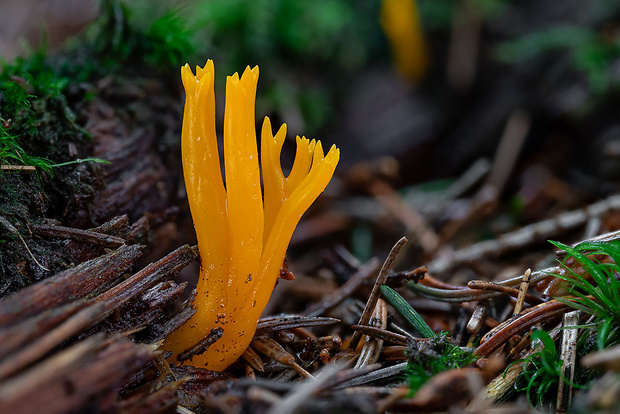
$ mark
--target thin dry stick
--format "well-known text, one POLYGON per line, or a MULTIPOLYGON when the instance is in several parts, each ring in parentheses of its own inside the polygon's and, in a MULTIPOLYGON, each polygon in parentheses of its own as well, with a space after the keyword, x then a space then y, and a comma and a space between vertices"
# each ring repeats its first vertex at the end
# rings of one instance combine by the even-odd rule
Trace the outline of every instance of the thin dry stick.
POLYGON ((526 295, 529 288, 531 277, 532 270, 529 267, 524 273, 522 282, 519 288, 519 292, 515 306, 514 310, 513 315, 517 315, 521 312, 526 295))
POLYGON ((530 128, 530 118, 525 112, 517 110, 509 117, 498 148, 494 158, 494 165, 489 175, 487 185, 492 186, 498 195, 502 192, 513 170, 530 128))
POLYGON ((2 164, 4 165, 0 165, 0 169, 3 170, 9 170, 22 171, 33 172, 37 170, 34 166, 18 165, 2 164))
POLYGON ((561 358, 563 362, 562 369, 562 374, 560 377, 558 385, 558 394, 556 404, 556 413, 565 413, 570 405, 572 393, 572 385, 574 377, 578 334, 578 330, 575 326, 579 324, 579 311, 574 311, 565 313, 563 323, 564 327, 562 339, 561 354, 561 358))
MULTIPOLYGON (((361 317, 358 325, 367 325, 373 312, 380 295, 380 286, 384 285, 391 271, 398 254, 407 241, 407 237, 403 237, 394 245, 389 254, 381 269, 361 317)), ((361 334, 359 331, 355 331, 348 346, 350 348, 355 349, 361 338, 361 334)))
POLYGON ((575 228, 584 224, 592 217, 600 216, 610 211, 620 209, 620 195, 614 195, 608 198, 580 209, 560 214, 554 218, 537 222, 510 233, 505 234, 494 240, 485 241, 469 246, 433 260, 428 266, 430 273, 442 273, 464 263, 472 263, 487 257, 494 257, 509 251, 521 248, 528 245, 537 240, 548 238, 561 232, 575 228))
POLYGON ((41 236, 58 238, 75 240, 81 242, 97 245, 100 245, 104 247, 115 249, 125 244, 125 240, 122 238, 90 230, 77 229, 63 226, 37 225, 32 225, 32 233, 41 236))
POLYGON ((325 367, 317 377, 301 382, 289 393, 281 400, 274 404, 268 412, 270 414, 285 414, 297 412, 300 406, 306 401, 318 390, 322 387, 342 370, 342 367, 337 364, 330 364, 329 366, 325 367))
POLYGON ((212 345, 221 338, 224 332, 223 328, 220 327, 211 329, 210 333, 205 337, 198 342, 182 352, 177 357, 179 361, 189 360, 195 356, 203 353, 212 345))
POLYGON ((386 210, 404 224, 408 231, 415 239, 426 253, 431 254, 435 252, 439 246, 440 241, 439 237, 431 227, 427 223, 425 218, 416 210, 412 207, 406 204, 402 198, 388 183, 378 180, 374 180, 368 187, 369 191, 386 210))
POLYGON ((376 338, 391 342, 400 345, 407 345, 407 337, 403 335, 397 333, 374 327, 368 326, 353 325, 351 328, 356 331, 359 330, 363 334, 376 338))
POLYGON ((324 298, 318 303, 311 306, 301 314, 305 316, 316 316, 320 315, 339 304, 343 300, 348 297, 364 283, 368 279, 375 274, 379 267, 379 261, 377 258, 373 258, 363 266, 346 282, 339 288, 324 298))
MULTIPOLYGON (((479 280, 473 280, 467 283, 470 289, 489 290, 498 292, 503 293, 509 295, 518 299, 520 294, 520 290, 503 285, 497 283, 479 280)), ((524 298, 528 303, 533 304, 538 304, 543 302, 541 299, 533 295, 525 293, 524 298)))
MULTIPOLYGON (((356 369, 376 363, 383 348, 383 339, 366 336, 364 345, 361 350, 360 355, 354 367, 356 369)), ((372 316, 369 322, 370 325, 385 330, 387 326, 387 311, 385 302, 379 298, 372 316)))

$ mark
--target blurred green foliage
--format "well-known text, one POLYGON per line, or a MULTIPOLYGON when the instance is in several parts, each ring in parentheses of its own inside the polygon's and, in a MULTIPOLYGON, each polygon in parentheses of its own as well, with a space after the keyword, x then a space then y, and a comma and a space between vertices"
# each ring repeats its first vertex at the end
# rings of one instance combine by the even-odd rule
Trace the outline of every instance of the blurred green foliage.
MULTIPOLYGON (((490 31, 486 37, 494 50, 492 56, 496 61, 512 65, 526 64, 535 58, 553 57, 556 65, 568 62, 567 68, 582 75, 591 93, 596 96, 619 89, 620 83, 620 75, 617 68, 620 57, 620 37, 613 23, 619 10, 618 2, 607 0, 595 0, 584 3, 583 12, 584 17, 579 19, 580 23, 559 20, 542 29, 538 26, 528 29, 527 14, 516 18, 525 20, 518 25, 518 36, 508 37, 501 33, 494 33, 493 23, 496 19, 510 17, 509 14, 521 10, 519 4, 505 0, 470 0, 465 2, 457 0, 418 0, 423 23, 426 30, 438 34, 445 34, 452 31, 455 17, 469 10, 473 16, 477 16, 490 31), (562 52, 568 59, 557 58, 562 52)), ((538 6, 542 11, 553 6, 550 1, 538 6)))
POLYGON ((620 77, 613 71, 620 58, 620 37, 610 38, 604 36, 596 30, 590 28, 577 26, 558 26, 530 33, 518 39, 507 41, 499 45, 496 50, 496 58, 503 62, 513 64, 547 54, 560 51, 568 52, 574 68, 584 75, 588 83, 591 93, 600 94, 607 92, 611 89, 620 86, 620 77))
POLYGON ((563 361, 557 352, 555 343, 547 331, 540 330, 535 330, 532 334, 532 341, 541 341, 543 348, 539 351, 534 353, 525 359, 518 360, 511 363, 505 372, 511 367, 516 364, 523 364, 523 370, 519 375, 514 384, 515 391, 526 391, 526 396, 528 400, 533 407, 537 405, 542 408, 545 398, 552 391, 556 391, 558 382, 561 378, 570 383, 566 378, 563 378, 562 369, 563 361))
POLYGON ((372 32, 377 30, 378 3, 364 0, 353 3, 341 0, 325 0, 313 2, 302 2, 294 0, 208 0, 196 2, 196 18, 205 28, 205 40, 214 54, 223 60, 227 64, 241 69, 249 64, 268 64, 273 60, 280 64, 285 63, 300 66, 307 65, 329 71, 335 71, 356 69, 367 60, 370 51, 367 43, 372 39, 372 32))
MULTIPOLYGON (((457 0, 418 0, 420 13, 423 24, 426 30, 448 30, 452 28, 454 18, 456 14, 462 12, 464 2, 457 0)), ((475 10, 483 20, 492 19, 504 12, 508 4, 508 0, 472 0, 468 2, 468 6, 475 10)))
MULTIPOLYGON (((102 67, 112 71, 127 63, 140 64, 144 62, 159 70, 176 70, 185 63, 202 66, 207 59, 214 59, 218 73, 229 75, 235 72, 242 72, 246 66, 260 65, 261 70, 257 114, 280 114, 289 125, 289 132, 315 134, 329 122, 340 92, 339 88, 355 71, 387 51, 378 20, 380 2, 373 0, 360 0, 353 3, 345 0, 324 0, 313 2, 302 2, 295 0, 198 0, 163 10, 161 4, 147 1, 104 0, 102 4, 102 16, 89 30, 89 36, 95 49, 103 58, 102 67)), ((216 88, 221 91, 226 76, 216 76, 216 88)))
MULTIPOLYGON (((206 57, 214 59, 218 72, 228 74, 243 70, 248 65, 261 67, 260 89, 257 113, 280 113, 289 124, 289 132, 315 134, 329 121, 339 94, 339 85, 346 84, 347 79, 371 60, 386 51, 378 20, 380 2, 372 0, 361 0, 354 2, 343 0, 325 0, 310 2, 291 0, 203 0, 187 6, 193 8, 191 13, 200 29, 199 36, 205 55, 197 64, 203 64, 206 57)), ((221 85, 225 81, 223 76, 216 80, 221 85)))
POLYGON ((144 12, 135 13, 129 2, 125 3, 115 0, 104 0, 101 4, 102 9, 100 18, 87 30, 87 44, 91 44, 101 61, 100 64, 107 70, 118 69, 122 64, 129 63, 140 66, 145 62, 155 70, 175 70, 196 52, 197 48, 196 35, 191 25, 190 19, 184 15, 182 7, 170 8, 157 15, 146 19, 144 12))

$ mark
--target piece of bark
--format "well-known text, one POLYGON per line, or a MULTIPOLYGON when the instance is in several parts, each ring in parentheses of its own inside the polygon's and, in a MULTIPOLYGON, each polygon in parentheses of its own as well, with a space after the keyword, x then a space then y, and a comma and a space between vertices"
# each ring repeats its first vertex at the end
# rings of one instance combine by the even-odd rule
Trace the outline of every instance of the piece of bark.
POLYGON ((136 245, 127 246, 125 245, 114 251, 100 257, 81 264, 72 269, 66 270, 37 284, 28 287, 15 294, 0 301, 0 327, 5 327, 19 322, 31 316, 38 314, 51 308, 59 306, 89 295, 98 293, 118 280, 124 273, 130 269, 141 255, 142 246, 136 245))
POLYGON ((0 412, 16 414, 44 413, 51 414, 73 412, 83 412, 90 407, 97 407, 98 412, 117 412, 118 400, 117 393, 122 381, 153 358, 154 353, 150 347, 132 342, 117 336, 106 339, 101 335, 95 335, 53 356, 41 363, 21 373, 9 381, 0 383, 0 412))

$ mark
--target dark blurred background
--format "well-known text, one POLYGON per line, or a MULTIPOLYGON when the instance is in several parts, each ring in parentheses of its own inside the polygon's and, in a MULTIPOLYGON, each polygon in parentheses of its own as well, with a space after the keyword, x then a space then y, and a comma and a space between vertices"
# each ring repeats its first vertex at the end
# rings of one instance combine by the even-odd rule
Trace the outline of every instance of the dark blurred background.
MULTIPOLYGON (((458 232, 443 224, 470 218, 482 207, 500 201, 511 222, 504 230, 617 193, 620 174, 620 93, 620 2, 608 0, 416 0, 319 0, 310 2, 293 0, 79 1, 5 0, 0 3, 0 53, 6 63, 44 43, 50 55, 77 48, 86 40, 98 52, 95 65, 101 76, 118 68, 149 67, 149 74, 167 78, 170 91, 181 94, 177 68, 186 63, 202 65, 207 58, 215 60, 219 121, 223 117, 224 77, 249 65, 259 65, 261 71, 257 101, 257 121, 267 114, 274 124, 288 123, 289 139, 284 149, 284 166, 293 159, 295 134, 321 139, 326 146, 335 143, 342 149, 339 184, 330 185, 332 194, 379 194, 382 190, 368 185, 373 176, 397 190, 408 207, 427 215, 427 207, 443 197, 468 197, 467 201, 446 204, 427 218, 445 241, 458 232), (457 178, 470 174, 479 183, 454 194, 448 192, 457 178)), ((362 222, 375 216, 354 200, 342 207, 362 222)), ((177 135, 170 136, 168 146, 178 146, 177 135)))
MULTIPOLYGON (((245 66, 258 64, 262 70, 256 115, 267 114, 289 125, 289 135, 304 134, 339 144, 345 165, 383 155, 395 156, 401 163, 401 175, 407 182, 460 173, 481 156, 492 157, 510 117, 519 112, 528 124, 524 148, 551 146, 562 152, 593 153, 593 158, 584 161, 598 173, 615 177, 616 163, 599 158, 616 153, 618 130, 609 105, 617 99, 620 71, 618 25, 619 2, 607 0, 578 1, 529 0, 385 0, 325 0, 306 2, 290 0, 190 0, 186 1, 134 1, 123 3, 134 24, 149 30, 169 31, 170 41, 186 42, 187 55, 176 63, 202 64, 207 57, 215 60, 219 75, 242 71, 245 66), (407 29, 402 17, 413 12, 414 28, 407 29)), ((109 2, 62 0, 3 0, 0 6, 0 54, 6 62, 28 49, 23 46, 46 42, 54 52, 105 12, 109 2)), ((223 86, 224 76, 218 76, 218 84, 223 86)))

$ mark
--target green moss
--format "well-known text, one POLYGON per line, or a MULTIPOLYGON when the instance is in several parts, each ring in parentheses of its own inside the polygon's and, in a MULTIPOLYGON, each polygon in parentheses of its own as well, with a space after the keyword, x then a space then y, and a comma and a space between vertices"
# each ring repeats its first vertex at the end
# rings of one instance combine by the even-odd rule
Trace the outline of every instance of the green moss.
POLYGON ((138 67, 143 66, 145 61, 151 68, 161 71, 177 71, 197 50, 197 40, 195 28, 191 26, 190 21, 183 8, 171 8, 151 20, 141 20, 135 17, 130 3, 124 3, 117 0, 104 0, 102 4, 102 17, 89 28, 87 36, 87 42, 97 54, 101 66, 108 71, 119 70, 123 64, 130 63, 138 67))
POLYGON ((441 372, 453 369, 461 368, 472 364, 476 359, 472 352, 461 348, 451 343, 447 333, 444 332, 431 338, 427 342, 420 346, 412 346, 408 347, 408 354, 409 360, 406 372, 411 392, 412 396, 430 379, 435 375, 441 372))

